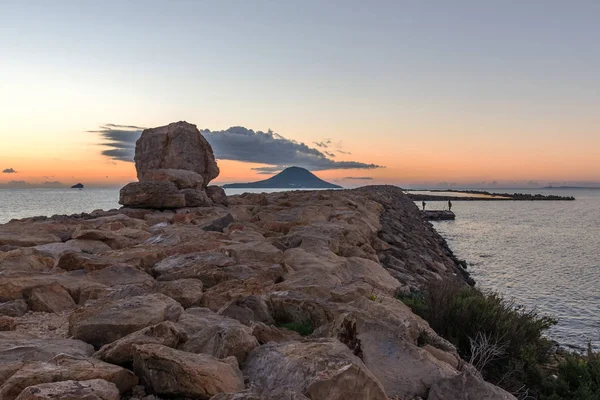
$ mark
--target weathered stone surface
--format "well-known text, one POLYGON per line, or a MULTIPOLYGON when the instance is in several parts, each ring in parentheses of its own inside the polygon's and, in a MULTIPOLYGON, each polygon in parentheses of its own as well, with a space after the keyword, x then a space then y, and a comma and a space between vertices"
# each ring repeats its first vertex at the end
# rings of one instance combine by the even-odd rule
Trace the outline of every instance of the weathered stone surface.
POLYGON ((254 322, 262 322, 266 324, 274 324, 275 322, 272 317, 265 299, 259 296, 250 296, 240 297, 230 302, 219 310, 219 314, 228 317, 235 319, 246 325, 250 325, 254 322))
POLYGON ((244 379, 235 359, 230 357, 223 360, 219 360, 207 354, 194 354, 169 348, 162 345, 148 344, 134 346, 134 370, 148 389, 152 392, 160 395, 173 396, 184 396, 202 399, 207 399, 221 392, 238 392, 244 390, 244 379))
MULTIPOLYGON (((115 262, 109 259, 92 254, 82 253, 84 252, 66 251, 60 255, 55 267, 68 271, 83 269, 87 271, 93 271, 102 269, 115 264, 113 263, 115 262)), ((110 247, 106 250, 110 250, 110 247)))
POLYGON ((4 231, 0 231, 0 245, 5 245, 23 247, 29 247, 41 245, 58 242, 61 242, 61 240, 58 236, 51 234, 37 233, 32 233, 4 231))
POLYGON ((430 389, 428 400, 469 400, 473 399, 482 400, 517 400, 514 396, 500 388, 486 382, 467 371, 466 371, 452 378, 440 380, 430 389))
POLYGON ((181 305, 172 299, 161 294, 153 294, 144 296, 137 296, 125 299, 97 303, 93 305, 75 310, 69 318, 69 334, 76 338, 87 342, 98 347, 110 343, 145 327, 165 321, 177 321, 183 310, 181 305))
POLYGON ((114 383, 101 379, 91 379, 93 380, 79 381, 70 380, 60 382, 48 383, 30 386, 23 390, 16 400, 120 400, 120 392, 114 383))
POLYGON ((201 353, 210 354, 218 358, 223 358, 231 356, 235 356, 241 364, 245 360, 249 352, 258 346, 258 342, 252 333, 250 328, 233 319, 221 316, 213 312, 206 308, 189 308, 180 317, 178 323, 188 334, 188 339, 180 348, 185 351, 195 353, 201 353))
POLYGON ((78 340, 68 339, 43 339, 32 337, 26 337, 16 332, 7 332, 0 336, 0 363, 15 361, 47 361, 62 353, 74 356, 85 357, 92 355, 93 351, 93 347, 86 343, 78 340))
POLYGON ((180 280, 166 281, 159 281, 158 283, 157 290, 161 293, 179 302, 184 308, 188 308, 200 305, 203 293, 202 290, 203 286, 201 281, 197 279, 178 279, 180 280))
POLYGON ((118 340, 104 346, 94 354, 94 357, 113 364, 121 365, 133 362, 133 346, 141 344, 158 344, 174 348, 180 343, 188 339, 185 331, 172 322, 168 321, 145 328, 130 334, 118 340))
POLYGON ((204 190, 198 189, 184 189, 179 192, 184 195, 185 199, 185 207, 204 207, 211 206, 212 202, 204 190))
POLYGON ((194 171, 182 169, 149 169, 144 172, 142 177, 138 180, 143 181, 165 181, 174 183, 178 189, 197 188, 201 188, 204 182, 204 177, 194 171))
POLYGON ((196 253, 184 255, 176 255, 165 259, 156 264, 152 269, 153 274, 160 280, 173 280, 190 278, 191 279, 200 279, 204 285, 209 287, 217 283, 217 279, 212 279, 216 271, 221 271, 226 267, 235 265, 235 260, 222 253, 216 252, 206 252, 204 253, 196 253))
POLYGON ((218 204, 227 206, 228 202, 227 197, 225 191, 221 187, 212 185, 206 188, 206 192, 208 196, 213 202, 214 204, 218 204))
POLYGON ((21 299, 0 303, 0 315, 8 316, 13 317, 19 317, 23 315, 28 311, 28 307, 26 302, 21 299))
POLYGON ((281 388, 286 388, 300 392, 313 400, 344 400, 352 398, 369 400, 374 399, 388 400, 381 385, 369 371, 359 358, 353 355, 348 348, 336 340, 328 339, 314 341, 293 342, 278 344, 271 343, 258 347, 249 356, 244 369, 244 373, 255 386, 267 394, 281 388))
POLYGON ((47 362, 30 362, 24 364, 5 381, 0 390, 0 400, 15 400, 25 388, 40 384, 73 380, 78 381, 83 381, 95 379, 101 379, 114 383, 121 393, 131 390, 138 382, 137 377, 131 372, 123 368, 98 360, 87 358, 79 358, 62 354, 47 362))
POLYGON ((231 224, 234 220, 233 216, 229 213, 224 216, 213 220, 208 223, 201 228, 205 231, 223 232, 225 228, 231 224))
POLYGON ((61 312, 61 311, 74 309, 76 305, 72 298, 67 290, 57 283, 53 283, 46 285, 33 288, 25 292, 26 301, 29 307, 32 311, 47 312, 61 312))
POLYGON ((4 253, 0 253, 0 272, 7 271, 19 271, 23 272, 27 271, 36 272, 48 272, 54 265, 54 259, 48 255, 48 253, 40 251, 34 248, 20 248, 4 253))
POLYGON ((178 208, 185 207, 185 196, 179 192, 176 186, 171 182, 157 181, 159 182, 147 181, 142 182, 132 182, 123 187, 120 192, 119 204, 129 207, 163 209, 178 208))
POLYGON ((203 177, 202 185, 206 187, 210 181, 218 176, 219 170, 213 155, 212 147, 200 133, 196 126, 182 121, 165 126, 144 130, 141 136, 136 143, 135 160, 138 178, 141 182, 147 172, 154 169, 176 169, 194 171, 203 177))

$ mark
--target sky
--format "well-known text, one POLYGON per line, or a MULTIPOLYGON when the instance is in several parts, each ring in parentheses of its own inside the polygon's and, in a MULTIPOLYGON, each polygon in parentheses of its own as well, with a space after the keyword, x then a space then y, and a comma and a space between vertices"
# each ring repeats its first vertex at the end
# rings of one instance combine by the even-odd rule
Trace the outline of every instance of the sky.
POLYGON ((222 173, 214 183, 260 180, 288 165, 306 166, 322 178, 347 186, 387 182, 404 186, 532 186, 552 184, 600 185, 600 1, 353 1, 61 1, 0 1, 0 186, 61 186, 81 182, 89 186, 120 186, 136 178, 131 157, 135 141, 142 129, 184 120, 197 125, 213 146, 222 173))

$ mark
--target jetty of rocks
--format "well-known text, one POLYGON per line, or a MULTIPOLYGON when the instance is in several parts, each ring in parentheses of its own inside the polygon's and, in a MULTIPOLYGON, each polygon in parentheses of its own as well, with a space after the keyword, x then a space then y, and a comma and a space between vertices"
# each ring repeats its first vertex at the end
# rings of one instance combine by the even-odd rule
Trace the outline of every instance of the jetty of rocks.
POLYGON ((467 280, 466 272, 454 261, 450 250, 409 198, 396 186, 371 186, 353 190, 303 191, 211 197, 208 184, 218 173, 211 148, 190 124, 180 123, 145 131, 135 149, 139 181, 120 194, 124 208, 69 216, 35 217, 0 224, 0 400, 62 399, 143 400, 171 399, 270 400, 426 399, 430 400, 481 399, 515 399, 510 394, 484 381, 474 368, 458 356, 455 348, 397 298, 434 280, 467 280), (186 195, 188 189, 205 193, 210 200, 197 207, 186 195))

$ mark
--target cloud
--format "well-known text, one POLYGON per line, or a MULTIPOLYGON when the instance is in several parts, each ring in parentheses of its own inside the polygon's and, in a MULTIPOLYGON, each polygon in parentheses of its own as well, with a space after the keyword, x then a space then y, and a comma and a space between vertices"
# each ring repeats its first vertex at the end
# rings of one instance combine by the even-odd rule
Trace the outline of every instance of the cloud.
POLYGON ((104 155, 114 160, 133 162, 133 157, 135 150, 135 143, 145 128, 132 125, 105 124, 97 130, 91 130, 87 132, 99 134, 103 140, 100 145, 110 148, 101 152, 104 155))
POLYGON ((17 173, 17 171, 12 168, 7 168, 2 171, 2 173, 10 174, 11 173, 17 173))
POLYGON ((349 152, 340 150, 336 150, 338 153, 346 155, 350 155, 353 153, 349 152))
MULTIPOLYGON (((331 159, 335 156, 332 152, 323 152, 314 147, 310 147, 303 143, 288 139, 270 130, 266 132, 256 131, 238 126, 221 131, 201 130, 201 132, 211 145, 217 159, 265 164, 269 167, 261 167, 253 169, 261 174, 270 174, 280 171, 289 166, 298 166, 313 170, 375 169, 384 167, 376 164, 353 161, 336 161, 331 159)), ((109 148, 102 151, 103 155, 115 160, 132 162, 135 149, 135 143, 144 128, 132 125, 105 124, 96 130, 90 132, 99 134, 103 140, 100 144, 109 148)), ((318 147, 329 146, 331 142, 330 138, 318 143, 318 147)))
POLYGON ((331 139, 327 138, 326 137, 323 141, 319 142, 313 142, 317 147, 324 148, 328 148, 331 144, 332 143, 331 139))
POLYGON ((365 176, 363 177, 345 177, 342 179, 347 180, 372 180, 375 178, 371 177, 365 176))

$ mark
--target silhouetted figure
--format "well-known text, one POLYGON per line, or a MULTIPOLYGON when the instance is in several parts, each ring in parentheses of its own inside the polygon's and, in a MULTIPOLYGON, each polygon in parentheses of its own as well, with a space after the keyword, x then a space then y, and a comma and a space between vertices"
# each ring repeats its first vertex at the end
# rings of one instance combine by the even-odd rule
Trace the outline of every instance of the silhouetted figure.
POLYGON ((422 201, 422 208, 424 212, 426 206, 426 202, 424 201, 422 201))
POLYGON ((452 203, 449 199, 448 202, 448 207, 449 211, 451 211, 452 205, 452 203))

